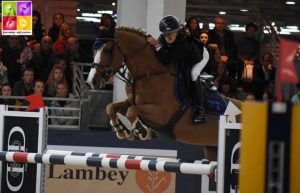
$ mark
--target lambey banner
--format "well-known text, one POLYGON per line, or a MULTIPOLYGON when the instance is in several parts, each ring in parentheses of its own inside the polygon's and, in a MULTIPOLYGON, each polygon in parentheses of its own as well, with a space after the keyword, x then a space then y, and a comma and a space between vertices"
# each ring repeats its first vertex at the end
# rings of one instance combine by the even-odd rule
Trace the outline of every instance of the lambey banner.
POLYGON ((67 189, 68 192, 77 193, 87 192, 92 193, 122 193, 126 192, 145 193, 175 193, 175 173, 160 172, 144 171, 111 169, 107 169, 91 167, 73 167, 61 165, 47 165, 45 175, 45 193, 65 193, 67 189))

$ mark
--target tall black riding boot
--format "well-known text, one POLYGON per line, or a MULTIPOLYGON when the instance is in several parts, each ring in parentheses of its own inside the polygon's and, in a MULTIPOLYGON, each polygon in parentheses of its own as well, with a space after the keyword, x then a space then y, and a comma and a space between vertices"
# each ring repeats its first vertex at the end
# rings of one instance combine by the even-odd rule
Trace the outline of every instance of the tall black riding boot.
POLYGON ((205 89, 203 84, 200 79, 199 77, 195 82, 195 96, 193 97, 194 99, 195 111, 193 117, 193 122, 196 123, 201 123, 206 121, 207 120, 205 112, 204 103, 204 89, 205 89))

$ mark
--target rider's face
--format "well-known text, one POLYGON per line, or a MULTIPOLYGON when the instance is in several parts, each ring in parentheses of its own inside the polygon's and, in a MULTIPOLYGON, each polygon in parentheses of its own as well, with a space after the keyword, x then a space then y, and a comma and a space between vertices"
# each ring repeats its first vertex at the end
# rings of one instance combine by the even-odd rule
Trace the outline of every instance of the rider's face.
POLYGON ((165 34, 164 37, 167 43, 170 44, 175 42, 177 36, 177 32, 170 32, 172 33, 165 34))

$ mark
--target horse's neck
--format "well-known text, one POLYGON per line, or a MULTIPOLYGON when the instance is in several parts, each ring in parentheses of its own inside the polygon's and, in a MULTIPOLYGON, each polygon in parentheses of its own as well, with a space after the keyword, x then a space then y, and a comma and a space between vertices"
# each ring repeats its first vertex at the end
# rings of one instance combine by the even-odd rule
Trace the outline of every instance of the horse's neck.
POLYGON ((143 42, 138 45, 134 47, 133 47, 129 44, 124 46, 123 50, 128 50, 129 61, 127 63, 128 68, 133 77, 142 76, 146 74, 161 71, 164 69, 163 65, 161 64, 156 56, 154 51, 152 47, 146 42, 143 42))

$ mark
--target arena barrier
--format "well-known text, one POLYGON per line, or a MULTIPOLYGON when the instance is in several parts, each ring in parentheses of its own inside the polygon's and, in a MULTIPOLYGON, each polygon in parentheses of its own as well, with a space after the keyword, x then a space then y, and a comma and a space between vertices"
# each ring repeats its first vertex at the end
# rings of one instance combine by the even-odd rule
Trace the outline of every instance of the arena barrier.
POLYGON ((57 165, 80 166, 98 167, 107 168, 129 169, 136 170, 152 171, 169 172, 173 172, 185 174, 206 175, 213 175, 216 168, 216 163, 211 163, 207 164, 203 163, 192 163, 165 161, 141 160, 123 159, 99 157, 76 156, 72 155, 62 155, 44 154, 38 153, 16 152, 8 152, 2 151, 0 154, 0 161, 14 162, 21 163, 32 163, 53 164, 57 165))

